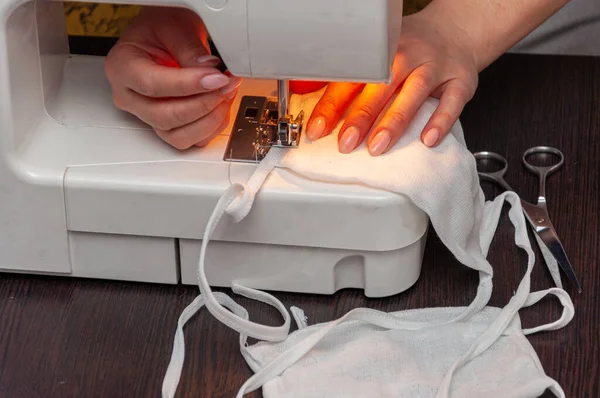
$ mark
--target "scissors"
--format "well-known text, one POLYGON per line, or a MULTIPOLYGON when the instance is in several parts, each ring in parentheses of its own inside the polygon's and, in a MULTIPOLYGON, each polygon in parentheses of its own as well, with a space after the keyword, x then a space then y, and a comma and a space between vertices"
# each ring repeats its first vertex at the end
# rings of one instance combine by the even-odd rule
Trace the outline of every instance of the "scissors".
MULTIPOLYGON (((564 158, 562 152, 555 148, 547 146, 535 146, 524 152, 522 160, 527 170, 538 176, 539 180, 539 191, 537 204, 532 204, 520 198, 524 214, 534 232, 548 248, 562 270, 581 293, 582 289, 572 266, 552 224, 547 209, 547 201, 545 195, 546 178, 563 166, 564 158), (535 154, 548 154, 558 156, 559 161, 549 166, 535 166, 528 162, 526 158, 535 154)), ((498 161, 502 166, 500 170, 487 172, 477 170, 480 178, 494 183, 509 191, 515 192, 504 179, 508 164, 505 158, 496 153, 487 151, 473 153, 478 165, 483 161, 498 161)))

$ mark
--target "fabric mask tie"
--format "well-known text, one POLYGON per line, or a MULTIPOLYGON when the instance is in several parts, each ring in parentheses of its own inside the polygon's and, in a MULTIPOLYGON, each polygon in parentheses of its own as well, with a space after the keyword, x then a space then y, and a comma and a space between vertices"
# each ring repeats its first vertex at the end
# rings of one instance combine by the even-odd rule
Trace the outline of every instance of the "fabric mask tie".
POLYGON ((256 193, 262 185, 269 174, 283 155, 284 150, 280 148, 272 148, 256 169, 246 184, 233 183, 222 195, 215 207, 210 217, 204 232, 197 271, 197 275, 200 293, 194 301, 184 309, 179 318, 175 335, 172 356, 163 381, 162 392, 162 398, 174 398, 185 358, 185 344, 183 328, 192 316, 204 306, 221 322, 240 333, 240 344, 244 346, 248 336, 261 340, 270 341, 280 341, 285 339, 289 332, 290 322, 290 316, 285 307, 278 299, 267 293, 235 284, 231 286, 233 292, 248 298, 260 301, 276 308, 283 317, 284 323, 278 327, 267 326, 250 321, 247 311, 227 296, 219 292, 213 293, 206 278, 205 269, 206 248, 215 229, 223 215, 227 213, 237 222, 244 219, 252 207, 256 193))
MULTIPOLYGON (((162 397, 174 397, 181 375, 185 358, 185 339, 183 331, 184 326, 205 304, 205 299, 202 295, 198 295, 194 301, 184 309, 178 321, 172 354, 162 385, 162 397)), ((220 292, 215 292, 214 297, 217 301, 238 316, 248 320, 248 313, 245 308, 241 306, 234 301, 227 295, 220 292)), ((239 342, 241 346, 245 346, 247 338, 244 334, 240 334, 239 342)))
POLYGON ((206 278, 205 271, 205 262, 207 246, 215 229, 223 215, 227 212, 239 223, 248 213, 252 206, 255 194, 273 169, 284 152, 281 148, 272 148, 245 185, 234 183, 227 189, 218 202, 208 222, 202 241, 197 274, 200 293, 204 298, 206 306, 213 316, 226 325, 238 332, 260 340, 273 341, 281 341, 288 335, 290 323, 290 316, 283 304, 273 296, 267 293, 233 283, 231 287, 234 293, 239 294, 245 297, 263 302, 276 308, 284 319, 283 326, 274 327, 258 324, 228 311, 215 298, 206 278))
POLYGON ((549 295, 553 295, 557 297, 563 307, 563 310, 560 318, 553 322, 535 327, 532 328, 522 329, 524 335, 529 335, 544 331, 558 330, 569 324, 574 317, 574 305, 571 298, 566 291, 561 288, 552 288, 541 291, 538 291, 530 293, 526 301, 523 305, 523 308, 532 306, 544 298, 549 295))
MULTIPOLYGON (((561 327, 567 324, 574 316, 574 306, 569 296, 557 293, 559 289, 540 292, 530 293, 531 275, 535 261, 535 257, 527 235, 527 226, 523 217, 520 199, 515 192, 506 192, 501 196, 512 205, 508 215, 515 230, 515 242, 518 247, 526 251, 528 258, 526 272, 519 285, 515 294, 503 309, 500 315, 473 346, 454 364, 444 377, 438 394, 438 398, 448 397, 453 374, 461 366, 469 360, 479 355, 497 341, 519 310, 536 303, 549 293, 555 294, 560 300, 563 307, 563 314, 560 319, 552 324, 538 327, 533 330, 546 330, 551 327, 561 327)), ((483 235, 488 248, 494 233, 483 235)), ((498 209, 502 206, 494 206, 498 209)), ((497 224, 496 218, 493 222, 497 224)))
MULTIPOLYGON (((256 194, 260 189, 268 176, 282 159, 287 149, 276 147, 272 147, 265 157, 258 165, 246 183, 242 185, 237 184, 242 191, 242 196, 237 195, 231 203, 226 206, 226 211, 233 219, 233 221, 237 223, 243 220, 251 210, 256 194)), ((226 196, 225 192, 222 196, 226 196)), ((217 219, 215 226, 218 222, 217 219)))

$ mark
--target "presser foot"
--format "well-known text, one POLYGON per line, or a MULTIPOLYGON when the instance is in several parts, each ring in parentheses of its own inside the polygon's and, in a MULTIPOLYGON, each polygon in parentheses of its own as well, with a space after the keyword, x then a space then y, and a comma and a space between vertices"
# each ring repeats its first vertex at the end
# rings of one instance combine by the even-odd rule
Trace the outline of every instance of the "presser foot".
POLYGON ((279 116, 278 103, 276 98, 253 96, 243 96, 241 100, 234 124, 224 156, 224 161, 258 163, 266 156, 270 148, 275 147, 294 148, 299 145, 302 131, 304 114, 302 110, 295 118, 289 115, 279 116))

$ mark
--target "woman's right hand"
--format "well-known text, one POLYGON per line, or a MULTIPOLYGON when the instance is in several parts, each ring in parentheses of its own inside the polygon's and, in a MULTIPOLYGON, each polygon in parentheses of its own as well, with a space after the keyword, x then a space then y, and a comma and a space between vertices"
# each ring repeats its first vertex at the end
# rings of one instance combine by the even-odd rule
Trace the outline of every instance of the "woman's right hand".
POLYGON ((230 109, 242 79, 223 74, 216 68, 220 62, 218 58, 211 55, 206 28, 199 17, 191 11, 180 8, 148 7, 143 9, 107 56, 105 70, 112 87, 114 104, 119 108, 134 115, 151 126, 162 140, 180 150, 208 144, 229 122, 230 109))

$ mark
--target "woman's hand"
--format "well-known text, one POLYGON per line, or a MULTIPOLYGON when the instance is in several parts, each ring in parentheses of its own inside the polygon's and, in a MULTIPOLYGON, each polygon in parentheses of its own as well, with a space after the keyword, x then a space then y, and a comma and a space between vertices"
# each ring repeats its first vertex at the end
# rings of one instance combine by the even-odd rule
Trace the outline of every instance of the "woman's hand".
POLYGON ((149 7, 143 9, 108 55, 105 66, 106 74, 112 86, 114 103, 117 107, 134 115, 154 128, 159 137, 177 149, 186 149, 193 146, 204 146, 227 125, 231 106, 241 80, 221 73, 216 67, 221 61, 210 54, 206 29, 199 17, 189 10, 177 8, 149 7))
POLYGON ((314 140, 330 134, 346 110, 351 107, 338 136, 340 153, 350 153, 368 136, 368 150, 373 155, 380 155, 389 150, 403 134, 419 109, 429 96, 440 98, 439 106, 421 132, 421 141, 429 147, 437 145, 447 134, 460 115, 466 103, 472 98, 478 84, 478 72, 474 58, 467 45, 467 39, 462 33, 461 29, 445 20, 441 23, 428 16, 426 9, 420 12, 404 18, 401 36, 393 69, 393 78, 391 84, 367 84, 331 83, 312 113, 307 128, 307 137, 314 140), (390 99, 398 91, 398 95, 377 124, 374 123, 390 99))

